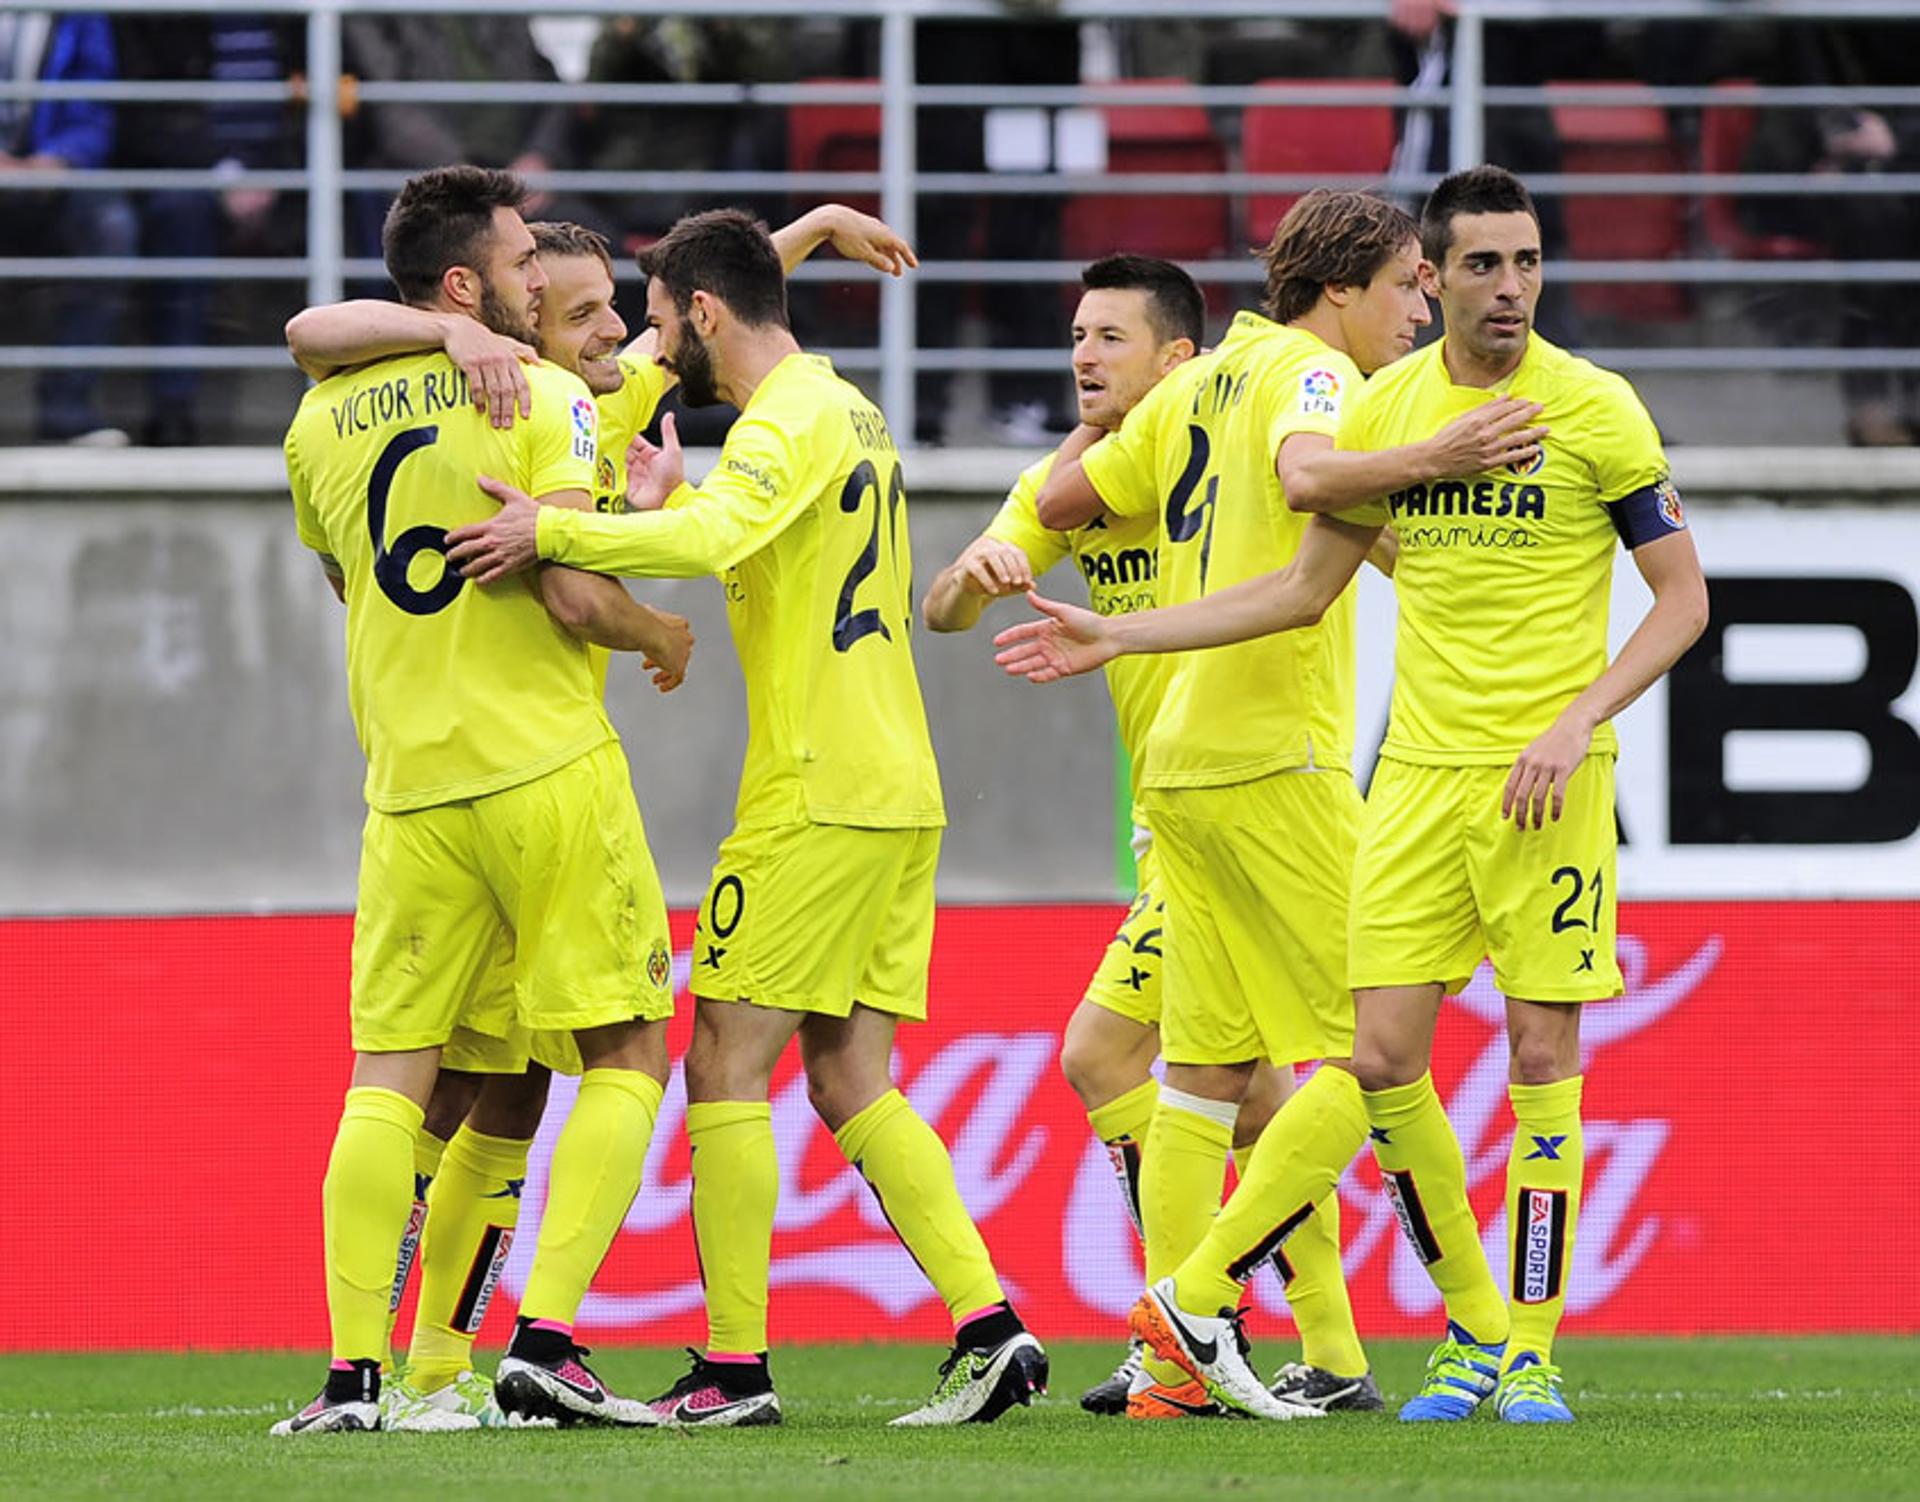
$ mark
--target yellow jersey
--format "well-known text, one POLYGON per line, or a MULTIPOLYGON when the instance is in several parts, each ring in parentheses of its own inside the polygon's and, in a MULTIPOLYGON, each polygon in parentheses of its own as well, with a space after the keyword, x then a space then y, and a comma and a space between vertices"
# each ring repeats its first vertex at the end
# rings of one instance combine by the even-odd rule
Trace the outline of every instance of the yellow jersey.
MULTIPOLYGON (((1534 336, 1513 375, 1491 389, 1453 384, 1439 342, 1378 371, 1343 416, 1338 442, 1342 448, 1376 450, 1427 439, 1452 419, 1497 396, 1514 395, 1543 404, 1538 422, 1550 428, 1540 458, 1523 473, 1504 470, 1462 480, 1416 484, 1341 517, 1360 525, 1393 522, 1401 543, 1394 581, 1398 610, 1394 691, 1384 755, 1426 766, 1497 764, 1515 759, 1606 668, 1616 504, 1650 491, 1675 528, 1683 523, 1657 430, 1627 380, 1534 336)), ((1593 752, 1617 751, 1615 728, 1607 722, 1593 736, 1593 752)))
POLYGON ((469 397, 464 376, 442 353, 401 356, 332 377, 307 392, 285 438, 284 449, 300 539, 338 567, 347 598, 346 662, 351 708, 368 767, 364 794, 372 809, 399 812, 493 793, 549 772, 614 736, 594 686, 585 645, 558 626, 525 581, 515 579, 482 590, 445 566, 446 530, 491 516, 496 504, 475 483, 485 473, 537 496, 592 488, 598 427, 594 402, 577 376, 546 364, 527 369, 533 412, 508 430, 495 430, 469 397))
POLYGON ((822 357, 795 352, 762 380, 732 426, 714 469, 698 488, 682 485, 657 512, 605 515, 542 507, 537 526, 541 557, 630 578, 721 575, 748 700, 749 737, 735 817, 741 826, 809 822, 878 828, 942 826, 945 821, 938 776, 911 651, 911 563, 900 459, 881 413, 822 357))
MULTIPOLYGON (((596 397, 599 419, 599 438, 593 485, 594 510, 604 514, 620 514, 629 510, 626 492, 626 451, 634 436, 648 427, 667 389, 667 374, 651 361, 634 361, 622 356, 616 361, 625 379, 619 389, 596 397)), ((596 689, 604 699, 612 654, 609 649, 589 643, 588 652, 596 689)))
MULTIPOLYGON (((1219 347, 1168 374, 1129 414, 1122 428, 1085 452, 1083 468, 1108 510, 1122 517, 1161 516, 1157 599, 1162 606, 1192 600, 1287 565, 1297 551, 1310 517, 1289 510, 1275 470, 1279 447, 1294 432, 1335 435, 1342 407, 1362 380, 1352 361, 1310 333, 1242 311, 1219 347)), ((1347 769, 1353 740, 1355 673, 1354 603, 1345 591, 1317 626, 1181 656, 1147 738, 1141 787, 1172 788, 1232 785, 1291 768, 1347 769)))
MULTIPOLYGON (((1125 614, 1155 606, 1160 520, 1157 510, 1130 517, 1100 516, 1082 527, 1063 532, 1046 528, 1038 518, 1037 499, 1054 465, 1055 456, 1050 454, 1021 473, 987 530, 987 535, 1022 549, 1036 579, 1067 557, 1073 557, 1087 584, 1091 608, 1102 617, 1125 614)), ((1147 736, 1178 662, 1173 654, 1137 654, 1113 659, 1104 670, 1115 709, 1119 735, 1129 758, 1137 795, 1147 736)))
POLYGON ((616 362, 624 377, 621 387, 597 398, 600 433, 594 480, 594 509, 602 514, 626 513, 626 452, 634 436, 647 429, 667 391, 667 375, 659 365, 622 356, 616 362))

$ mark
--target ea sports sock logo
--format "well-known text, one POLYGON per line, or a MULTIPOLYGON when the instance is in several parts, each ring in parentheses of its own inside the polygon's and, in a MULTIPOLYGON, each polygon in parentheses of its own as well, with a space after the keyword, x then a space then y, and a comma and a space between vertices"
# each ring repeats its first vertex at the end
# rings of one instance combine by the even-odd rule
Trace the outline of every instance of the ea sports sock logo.
POLYGON ((1546 1303, 1559 1295, 1563 1284, 1566 1221, 1568 1207, 1566 1190, 1522 1189, 1517 1200, 1512 1294, 1516 1302, 1530 1304, 1546 1303))

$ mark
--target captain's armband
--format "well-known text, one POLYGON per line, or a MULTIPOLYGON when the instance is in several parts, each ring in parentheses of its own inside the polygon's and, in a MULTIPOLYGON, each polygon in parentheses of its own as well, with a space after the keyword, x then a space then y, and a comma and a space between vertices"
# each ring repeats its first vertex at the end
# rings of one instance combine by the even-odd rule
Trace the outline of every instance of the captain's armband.
POLYGON ((1623 544, 1629 551, 1686 529, 1684 511, 1678 494, 1669 477, 1664 474, 1650 484, 1614 501, 1605 503, 1607 512, 1623 544))

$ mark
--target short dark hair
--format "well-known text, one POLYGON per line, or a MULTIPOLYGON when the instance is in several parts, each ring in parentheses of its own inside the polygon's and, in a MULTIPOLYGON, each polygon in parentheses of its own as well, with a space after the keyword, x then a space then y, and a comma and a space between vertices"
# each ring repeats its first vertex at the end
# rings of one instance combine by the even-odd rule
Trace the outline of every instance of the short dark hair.
POLYGON ((707 291, 747 325, 790 327, 784 269, 765 224, 740 209, 720 209, 692 215, 678 221, 665 236, 636 255, 637 268, 651 280, 659 280, 681 314, 688 312, 695 291, 707 291))
POLYGON ((1429 195, 1423 208, 1420 229, 1423 256, 1437 267, 1443 263, 1452 243, 1452 221, 1459 215, 1526 213, 1539 223, 1539 215, 1529 193, 1517 175, 1498 165, 1484 164, 1442 178, 1429 195))
POLYGON ((1263 309, 1276 323, 1290 323, 1312 310, 1327 286, 1364 286, 1410 242, 1418 241, 1418 227, 1408 213, 1375 193, 1315 188, 1297 201, 1278 224, 1268 245, 1255 253, 1263 260, 1267 272, 1263 309))
POLYGON ((403 301, 420 304, 434 299, 445 271, 456 265, 478 266, 493 229, 494 210, 502 207, 519 210, 528 196, 522 179, 507 171, 460 165, 429 170, 409 178, 386 214, 381 234, 385 265, 403 301))
POLYGON ((609 241, 598 232, 576 223, 561 221, 543 221, 528 224, 538 255, 563 257, 590 257, 598 259, 611 276, 614 270, 609 241))
POLYGON ((1128 254, 1110 254, 1083 267, 1080 280, 1084 290, 1137 290, 1146 294, 1148 319, 1162 344, 1182 338, 1190 340, 1197 351, 1205 342, 1205 310, 1203 297, 1195 281, 1184 269, 1164 259, 1128 254))

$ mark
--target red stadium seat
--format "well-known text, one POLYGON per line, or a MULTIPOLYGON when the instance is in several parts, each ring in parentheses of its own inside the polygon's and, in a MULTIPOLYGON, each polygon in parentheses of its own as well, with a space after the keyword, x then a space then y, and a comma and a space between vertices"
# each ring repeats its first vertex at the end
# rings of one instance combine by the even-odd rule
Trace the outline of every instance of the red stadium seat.
MULTIPOLYGON (((1122 251, 1182 261, 1208 260, 1229 253, 1229 204, 1225 195, 1182 195, 1166 196, 1093 194, 1069 201, 1061 223, 1064 254, 1082 260, 1122 251)), ((1213 176, 1226 170, 1226 155, 1202 106, 1152 104, 1104 107, 1109 172, 1213 176)), ((1139 79, 1138 84, 1181 84, 1182 79, 1139 79)))
MULTIPOLYGON (((883 110, 878 104, 821 103, 789 105, 787 115, 787 170, 814 173, 873 173, 879 170, 883 110)), ((857 339, 877 328, 880 302, 878 283, 871 277, 796 290, 797 301, 821 318, 823 326, 845 331, 845 337, 857 339)), ((878 216, 881 202, 878 194, 807 191, 793 194, 791 201, 795 214, 830 201, 841 201, 861 211, 878 216)), ((878 83, 872 79, 807 80, 815 84, 878 83)))
MULTIPOLYGON (((1361 105, 1252 105, 1245 110, 1243 132, 1243 166, 1248 173, 1350 175, 1384 178, 1390 167, 1397 139, 1391 100, 1361 105)), ((1257 194, 1248 200, 1248 234, 1252 244, 1263 245, 1300 194, 1257 194)), ((1374 85, 1391 90, 1392 80, 1268 79, 1256 87, 1321 88, 1374 85)))
MULTIPOLYGON (((1736 195, 1715 193, 1702 198, 1702 222, 1707 242, 1716 252, 1731 259, 1749 260, 1814 258, 1821 254, 1820 246, 1795 236, 1752 234, 1740 223, 1736 195)), ((1710 106, 1702 112, 1701 143, 1701 172, 1732 175, 1743 170, 1745 156, 1758 120, 1753 104, 1710 106)), ((1718 81, 1715 87, 1732 95, 1754 86, 1752 79, 1718 81)))
MULTIPOLYGON (((789 172, 872 173, 879 171, 882 122, 882 108, 877 104, 822 103, 789 105, 787 119, 789 172)), ((878 213, 877 195, 846 195, 842 200, 869 213, 878 213)), ((795 195, 797 204, 807 208, 837 196, 829 193, 804 193, 795 195)), ((878 84, 876 79, 809 79, 812 84, 878 84)))
MULTIPOLYGON (((1607 89, 1623 100, 1619 105, 1563 104, 1550 106, 1553 124, 1561 146, 1564 173, 1639 174, 1654 179, 1685 170, 1680 153, 1671 138, 1667 117, 1644 84, 1622 82, 1607 84, 1549 84, 1547 88, 1607 89)), ((1686 208, 1681 196, 1651 191, 1643 194, 1573 195, 1564 199, 1566 228, 1573 257, 1582 260, 1665 260, 1687 253, 1686 208)), ((1677 283, 1617 285, 1581 284, 1575 288, 1576 305, 1585 313, 1654 322, 1683 321, 1690 312, 1685 288, 1677 283)))

